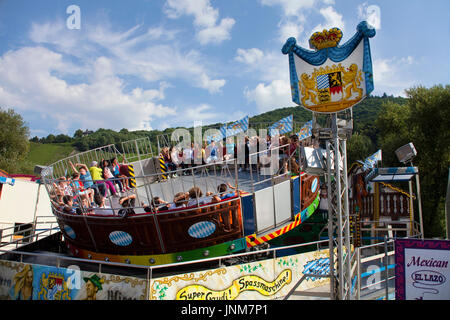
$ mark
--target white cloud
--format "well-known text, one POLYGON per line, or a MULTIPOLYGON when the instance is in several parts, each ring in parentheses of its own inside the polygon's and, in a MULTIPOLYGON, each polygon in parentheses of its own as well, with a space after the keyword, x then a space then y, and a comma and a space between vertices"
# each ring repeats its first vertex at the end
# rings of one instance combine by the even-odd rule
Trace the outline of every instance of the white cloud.
POLYGON ((279 23, 278 25, 279 31, 278 30, 280 42, 283 43, 289 38, 292 37, 299 39, 302 34, 304 31, 304 25, 306 20, 304 16, 303 15, 299 15, 295 17, 291 17, 283 18, 279 23))
POLYGON ((77 84, 70 84, 66 81, 54 75, 54 72, 70 68, 70 64, 65 61, 62 55, 42 47, 27 47, 5 53, 0 59, 0 104, 11 106, 22 111, 28 110, 44 115, 56 122, 56 129, 61 132, 68 133, 69 128, 109 128, 118 130, 124 127, 134 130, 139 129, 150 129, 152 120, 175 114, 175 108, 165 106, 159 102, 164 96, 164 90, 168 85, 162 81, 158 89, 145 89, 137 87, 128 93, 124 88, 124 82, 113 73, 111 61, 107 58, 100 57, 94 61, 89 82, 77 84))
POLYGON ((283 107, 291 106, 294 103, 291 101, 290 82, 285 80, 273 80, 268 84, 260 83, 252 90, 245 88, 244 93, 245 97, 250 101, 254 101, 256 104, 260 112, 264 112, 283 107))
POLYGON ((226 81, 223 79, 216 80, 212 79, 211 79, 205 74, 201 74, 200 77, 200 83, 202 88, 207 88, 210 93, 215 93, 220 92, 220 89, 225 85, 226 81))
POLYGON ((236 54, 235 60, 249 65, 254 65, 262 60, 264 56, 264 54, 261 50, 256 48, 248 49, 247 50, 239 48, 238 50, 237 48, 237 56, 236 54))
POLYGON ((211 93, 220 92, 226 81, 222 79, 214 79, 210 73, 204 65, 206 59, 195 50, 183 51, 178 44, 172 40, 178 35, 178 30, 167 30, 161 26, 145 29, 140 24, 123 31, 114 31, 112 26, 106 20, 93 26, 86 23, 80 33, 66 29, 62 20, 51 23, 38 24, 34 23, 29 34, 31 40, 40 44, 51 45, 64 54, 77 57, 83 61, 90 61, 94 57, 105 55, 111 58, 114 70, 117 75, 133 75, 147 82, 162 81, 170 79, 183 79, 192 86, 204 89, 211 93), (166 58, 170 53, 170 59, 166 58))
POLYGON ((299 14, 302 9, 308 8, 312 8, 317 2, 317 0, 260 0, 261 5, 272 6, 281 6, 283 10, 283 14, 286 16, 294 16, 299 14))
POLYGON ((213 109, 210 105, 206 104, 201 104, 201 105, 194 107, 188 108, 183 111, 183 120, 196 121, 208 121, 213 120, 218 118, 218 113, 216 112, 212 112, 212 108, 213 109))
POLYGON ((381 10, 379 6, 375 5, 370 5, 366 2, 358 6, 358 18, 361 19, 365 20, 372 26, 377 30, 381 29, 381 10))
POLYGON ((417 84, 415 80, 418 77, 411 76, 410 73, 415 62, 414 58, 410 56, 400 58, 396 57, 385 59, 377 59, 373 61, 374 85, 375 87, 374 94, 380 95, 384 93, 391 94, 395 96, 405 96, 404 90, 417 84))
POLYGON ((249 49, 238 49, 236 55, 235 60, 240 62, 247 68, 242 70, 254 74, 257 79, 264 81, 256 85, 254 89, 245 88, 244 95, 248 101, 255 103, 259 111, 263 112, 282 107, 292 105, 291 99, 289 73, 288 70, 288 63, 286 57, 278 52, 264 52, 256 48, 249 49))
POLYGON ((325 20, 324 23, 319 24, 315 27, 313 29, 311 33, 312 34, 317 31, 322 31, 325 29, 330 29, 334 27, 336 27, 340 29, 344 32, 345 26, 344 19, 343 21, 343 16, 336 11, 332 6, 327 6, 329 7, 321 8, 319 11, 325 20))
POLYGON ((235 23, 235 20, 231 18, 225 18, 221 20, 220 24, 210 27, 202 29, 198 32, 197 37, 200 43, 203 45, 210 43, 220 43, 226 40, 231 39, 230 33, 231 29, 235 23))
POLYGON ((249 49, 238 49, 236 52, 235 60, 240 62, 247 68, 241 70, 253 73, 257 79, 268 82, 279 79, 285 79, 289 76, 288 67, 288 61, 286 56, 277 51, 270 51, 264 52, 257 48, 253 48, 249 49))
POLYGON ((294 37, 298 39, 305 29, 304 25, 306 21, 306 13, 310 10, 317 6, 317 5, 320 0, 260 0, 260 4, 267 6, 281 6, 282 10, 282 14, 280 22, 278 24, 278 37, 280 42, 283 43, 290 37, 294 37))
POLYGON ((194 16, 194 25, 197 30, 196 38, 203 45, 210 43, 220 43, 231 38, 230 34, 231 30, 235 23, 234 19, 228 17, 224 18, 219 21, 219 11, 211 6, 210 0, 198 0, 194 1, 186 0, 167 0, 164 6, 164 11, 169 18, 175 19, 179 18, 183 15, 190 15, 194 16))
MULTIPOLYGON (((95 129, 101 127, 115 129, 127 128, 131 130, 142 129, 150 129, 155 126, 168 125, 180 111, 180 106, 169 106, 164 103, 166 89, 173 86, 170 80, 183 81, 190 86, 206 90, 212 94, 219 93, 226 83, 225 79, 215 77, 210 70, 208 59, 196 50, 183 49, 183 43, 172 41, 179 35, 179 30, 169 30, 161 26, 146 28, 139 24, 122 31, 104 19, 93 23, 85 22, 82 29, 75 32, 66 28, 64 21, 59 20, 41 23, 32 23, 28 35, 32 43, 20 49, 9 51, 0 56, 0 105, 10 106, 20 111, 35 112, 43 119, 55 127, 48 130, 67 133, 74 128, 84 128, 95 129)), ((214 10, 208 13, 210 17, 198 17, 197 25, 221 28, 225 26, 211 24, 215 15, 214 10)), ((203 108, 194 110, 190 113, 206 120, 214 116, 213 111, 203 108)), ((222 19, 222 23, 230 25, 230 20, 222 19)), ((205 31, 204 38, 210 37, 205 31)), ((31 129, 39 133, 39 129, 31 129)))

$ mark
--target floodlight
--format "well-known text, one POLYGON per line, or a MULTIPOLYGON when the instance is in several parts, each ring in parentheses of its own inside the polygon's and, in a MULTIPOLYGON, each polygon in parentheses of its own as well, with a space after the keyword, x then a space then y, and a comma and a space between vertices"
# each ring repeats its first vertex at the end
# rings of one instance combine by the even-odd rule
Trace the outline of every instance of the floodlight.
POLYGON ((395 153, 398 159, 401 163, 405 163, 411 161, 417 154, 417 152, 412 142, 409 143, 399 148, 395 151, 395 153))
POLYGON ((326 165, 324 161, 322 153, 317 149, 310 147, 301 147, 301 161, 303 168, 306 173, 315 175, 317 174, 319 175, 324 173, 326 169, 326 165))

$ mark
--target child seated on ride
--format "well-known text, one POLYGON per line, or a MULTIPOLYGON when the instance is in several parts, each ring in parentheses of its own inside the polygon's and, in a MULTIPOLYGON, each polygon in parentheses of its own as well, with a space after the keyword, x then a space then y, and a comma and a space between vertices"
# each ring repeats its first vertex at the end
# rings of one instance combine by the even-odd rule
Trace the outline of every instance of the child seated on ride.
POLYGON ((76 209, 80 209, 75 206, 73 200, 73 196, 69 195, 64 195, 63 197, 63 201, 64 205, 59 209, 65 213, 73 214, 77 214, 81 213, 76 209))
POLYGON ((158 196, 156 196, 152 198, 150 207, 146 206, 144 206, 144 210, 147 212, 153 211, 164 211, 169 209, 169 203, 162 199, 158 196), (150 210, 148 211, 146 210, 147 207, 150 210))
POLYGON ((78 197, 79 196, 82 198, 87 198, 91 204, 94 202, 94 190, 92 189, 85 189, 83 183, 80 179, 80 173, 76 172, 75 171, 72 175, 71 185, 73 190, 74 196, 78 197))
POLYGON ((119 198, 119 203, 122 207, 123 208, 118 211, 118 215, 124 218, 124 217, 135 214, 133 207, 135 207, 135 203, 136 195, 132 194, 128 196, 123 196, 119 198))
POLYGON ((100 168, 102 168, 103 173, 103 177, 105 180, 106 181, 111 181, 113 187, 116 182, 119 186, 120 192, 124 192, 122 188, 122 184, 121 184, 120 180, 116 180, 112 172, 111 173, 110 163, 108 160, 102 159, 100 168))
POLYGON ((189 194, 184 192, 180 192, 176 194, 175 194, 174 198, 173 203, 170 204, 168 208, 169 210, 181 208, 186 207, 186 206, 188 202, 189 194))
POLYGON ((73 193, 72 189, 69 184, 65 176, 63 176, 58 179, 58 184, 54 183, 53 182, 53 187, 59 191, 59 193, 61 193, 64 195, 73 195, 73 193))
POLYGON ((207 204, 212 202, 213 200, 212 192, 207 192, 205 197, 203 197, 203 194, 200 188, 196 186, 195 186, 190 189, 188 193, 189 195, 189 200, 187 204, 187 207, 207 204))
POLYGON ((85 213, 86 214, 94 214, 94 210, 93 207, 94 203, 91 204, 87 199, 88 198, 83 198, 82 197, 80 207, 77 209, 77 213, 81 214, 85 213))
POLYGON ((117 197, 118 195, 113 184, 110 180, 105 180, 103 177, 103 171, 98 165, 97 161, 92 161, 91 166, 89 169, 91 175, 93 180, 99 187, 103 189, 102 191, 104 197, 108 196, 107 195, 107 189, 109 189, 111 193, 114 197, 117 197))
POLYGON ((60 191, 56 189, 52 189, 50 192, 50 200, 53 206, 53 207, 58 208, 62 206, 63 206, 64 202, 63 201, 63 196, 64 196, 60 191))
MULTIPOLYGON (((124 193, 123 192, 131 189, 128 185, 127 179, 126 178, 127 176, 122 174, 120 171, 120 166, 117 158, 113 158, 111 161, 112 172, 114 176, 120 184, 119 185, 122 189, 120 192, 124 193)), ((124 162, 121 164, 124 165, 124 162)))
POLYGON ((225 185, 225 183, 220 184, 218 187, 219 196, 220 200, 223 200, 234 197, 238 194, 234 191, 228 191, 228 187, 235 190, 236 188, 232 186, 228 181, 225 185))
POLYGON ((105 205, 105 197, 99 194, 96 194, 94 197, 95 205, 96 203, 97 207, 94 211, 96 215, 115 215, 115 214, 111 207, 105 205))
MULTIPOLYGON (((70 160, 69 163, 74 173, 78 173, 80 174, 79 179, 83 184, 85 190, 91 190, 95 193, 97 193, 98 189, 96 185, 94 185, 92 177, 88 168, 85 164, 77 163, 74 165, 70 160), (79 167, 79 171, 78 172, 77 167, 79 167)), ((92 197, 91 202, 92 203, 93 202, 93 198, 92 197)))

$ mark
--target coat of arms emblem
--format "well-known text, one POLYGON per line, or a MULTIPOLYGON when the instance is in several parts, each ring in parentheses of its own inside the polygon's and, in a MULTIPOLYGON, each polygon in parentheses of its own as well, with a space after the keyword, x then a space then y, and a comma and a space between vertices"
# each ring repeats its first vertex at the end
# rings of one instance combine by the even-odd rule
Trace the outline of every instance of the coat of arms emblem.
POLYGON ((344 110, 355 105, 364 99, 373 89, 373 77, 369 43, 368 38, 373 37, 376 31, 365 22, 358 24, 357 34, 342 46, 338 46, 343 33, 337 28, 314 33, 309 40, 310 47, 316 51, 307 50, 297 46, 295 38, 289 38, 283 47, 282 52, 289 55, 289 60, 291 80, 291 88, 293 101, 314 112, 332 113, 344 110))

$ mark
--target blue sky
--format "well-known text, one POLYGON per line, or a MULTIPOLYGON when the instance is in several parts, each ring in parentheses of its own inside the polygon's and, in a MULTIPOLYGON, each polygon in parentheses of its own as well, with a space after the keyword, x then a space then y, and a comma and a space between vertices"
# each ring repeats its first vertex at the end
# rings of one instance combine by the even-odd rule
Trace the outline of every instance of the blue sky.
POLYGON ((353 36, 360 21, 366 20, 377 29, 377 34, 371 41, 375 87, 373 94, 404 95, 404 89, 417 85, 448 84, 450 67, 448 56, 450 43, 448 15, 450 11, 450 0, 399 0, 395 1, 317 0, 143 0, 125 1, 3 0, 0 4, 0 107, 13 109, 22 115, 30 128, 31 136, 44 136, 63 133, 72 136, 76 129, 163 129, 176 126, 192 126, 196 120, 205 124, 235 120, 281 107, 295 106, 291 100, 287 57, 280 52, 287 38, 293 36, 304 48, 313 32, 338 26, 344 34, 341 44, 353 36), (80 10, 79 29, 69 29, 73 11, 65 12, 70 5, 77 5, 80 10))

